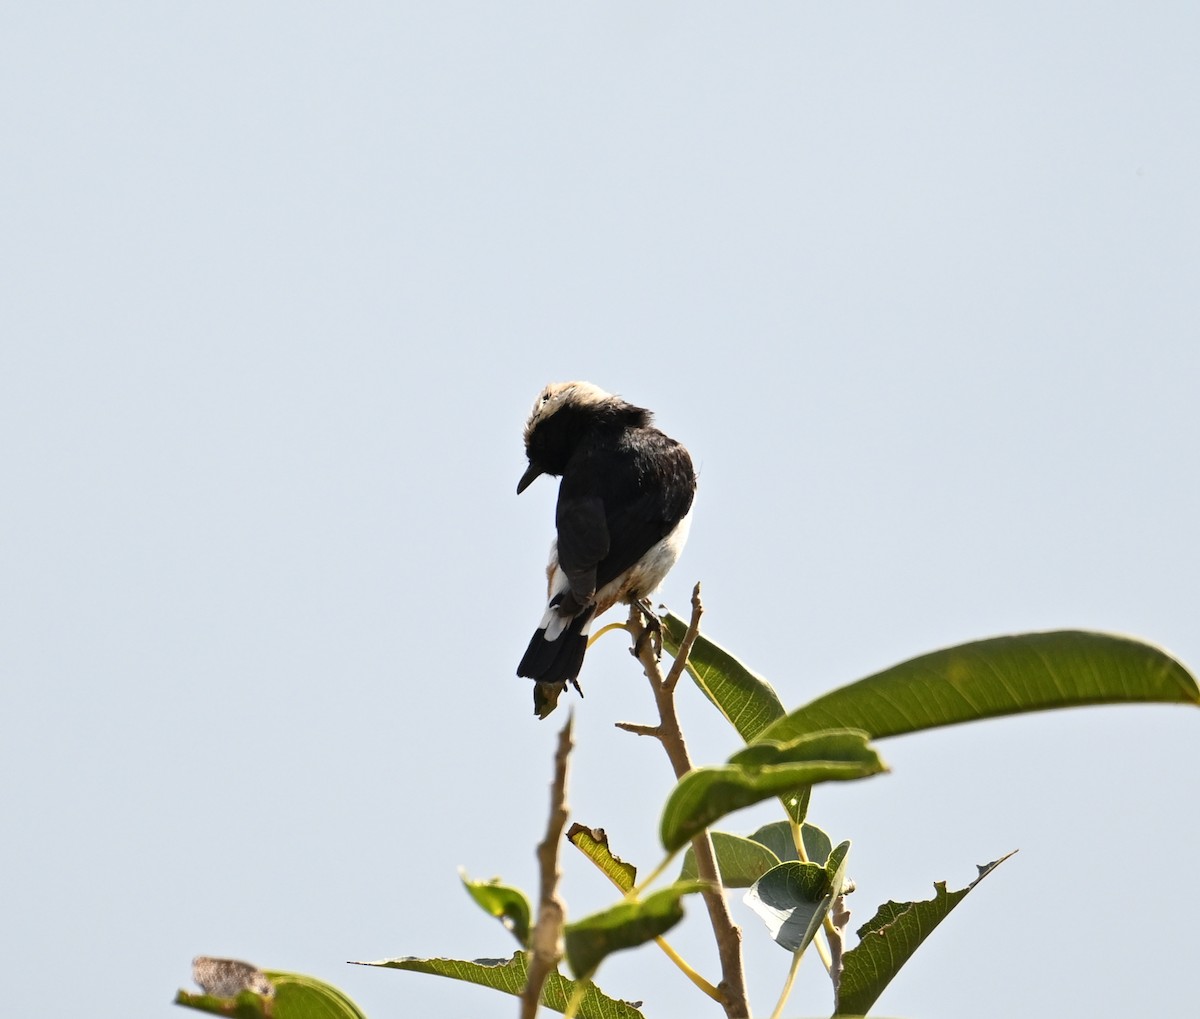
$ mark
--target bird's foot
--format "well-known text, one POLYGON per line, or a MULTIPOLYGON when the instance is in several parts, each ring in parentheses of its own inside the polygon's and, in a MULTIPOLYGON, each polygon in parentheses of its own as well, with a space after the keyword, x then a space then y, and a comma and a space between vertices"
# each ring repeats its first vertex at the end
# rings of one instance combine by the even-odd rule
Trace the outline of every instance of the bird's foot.
POLYGON ((649 602, 643 598, 637 598, 632 601, 633 606, 637 608, 643 618, 643 630, 635 642, 633 653, 635 657, 639 656, 648 639, 649 640, 656 660, 661 660, 662 650, 662 623, 651 607, 649 602))

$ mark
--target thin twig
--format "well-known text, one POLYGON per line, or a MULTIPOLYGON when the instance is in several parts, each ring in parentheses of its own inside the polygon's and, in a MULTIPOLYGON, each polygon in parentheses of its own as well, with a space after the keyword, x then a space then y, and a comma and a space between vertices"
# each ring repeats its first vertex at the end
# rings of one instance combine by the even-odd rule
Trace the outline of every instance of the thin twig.
POLYGON ((664 681, 664 687, 669 692, 673 692, 684 672, 693 646, 699 634, 699 623, 703 613, 703 607, 700 597, 700 586, 698 582, 694 587, 692 599, 692 616, 671 668, 664 681))
POLYGON ((845 893, 835 896, 827 918, 830 922, 829 944, 832 960, 830 970, 830 975, 833 981, 835 993, 835 1001, 840 988, 840 983, 843 970, 844 948, 844 934, 851 915, 845 904, 845 893))
POLYGON ((621 722, 615 722, 615 727, 634 734, 658 738, 660 737, 661 731, 660 726, 651 726, 633 723, 621 722))
POLYGON ((537 849, 540 877, 540 893, 538 919, 531 938, 532 947, 526 986, 521 996, 520 1019, 534 1019, 545 980, 555 969, 562 956, 562 933, 566 911, 556 892, 560 874, 558 868, 558 851, 568 816, 566 793, 568 762, 572 746, 573 715, 569 715, 567 721, 559 735, 554 761, 554 776, 551 787, 550 809, 545 837, 537 849))
MULTIPOLYGON (((669 675, 664 677, 655 653, 649 642, 641 639, 647 627, 637 606, 631 607, 629 628, 636 654, 650 683, 660 715, 660 724, 645 734, 655 736, 662 744, 678 780, 693 768, 680 727, 674 703, 674 688, 686 665, 686 656, 696 638, 703 609, 698 583, 692 594, 692 614, 688 629, 669 675)), ((741 931, 732 920, 720 881, 711 840, 706 830, 692 841, 698 875, 708 885, 703 894, 717 944, 722 973, 719 987, 728 1019, 749 1019, 749 1012, 741 950, 741 931)))

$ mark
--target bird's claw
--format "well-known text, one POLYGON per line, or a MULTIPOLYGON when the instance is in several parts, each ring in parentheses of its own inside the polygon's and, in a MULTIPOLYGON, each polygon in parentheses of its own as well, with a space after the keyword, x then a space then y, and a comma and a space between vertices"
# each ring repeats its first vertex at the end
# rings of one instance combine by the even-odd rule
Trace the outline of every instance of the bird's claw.
POLYGON ((643 617, 643 628, 634 645, 633 652, 634 656, 638 658, 648 639, 651 645, 656 661, 661 660, 662 650, 662 624, 660 619, 654 612, 647 600, 640 598, 634 600, 632 604, 636 607, 643 617))

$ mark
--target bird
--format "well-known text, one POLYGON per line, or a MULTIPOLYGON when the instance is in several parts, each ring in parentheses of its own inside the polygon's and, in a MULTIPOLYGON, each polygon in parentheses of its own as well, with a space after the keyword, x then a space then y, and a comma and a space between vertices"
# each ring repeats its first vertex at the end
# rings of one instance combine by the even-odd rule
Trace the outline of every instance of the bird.
POLYGON ((556 511, 556 532, 547 567, 547 601, 544 614, 517 668, 517 676, 534 679, 534 711, 540 719, 551 714, 568 682, 582 695, 578 680, 593 620, 619 602, 638 605, 653 620, 646 598, 658 587, 677 560, 688 535, 697 480, 688 449, 653 426, 651 412, 585 381, 549 383, 539 394, 524 427, 523 436, 528 465, 516 488, 519 496, 542 474, 560 477, 556 511))

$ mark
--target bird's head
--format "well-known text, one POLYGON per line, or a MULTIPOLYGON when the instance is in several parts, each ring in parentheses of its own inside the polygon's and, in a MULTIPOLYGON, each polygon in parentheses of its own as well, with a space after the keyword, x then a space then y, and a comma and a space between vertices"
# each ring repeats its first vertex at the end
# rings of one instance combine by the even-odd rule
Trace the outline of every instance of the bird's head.
POLYGON ((566 466, 566 462, 584 432, 627 409, 636 410, 620 398, 584 380, 548 384, 538 396, 526 422, 523 435, 529 465, 516 488, 519 495, 541 474, 560 475, 566 466))

